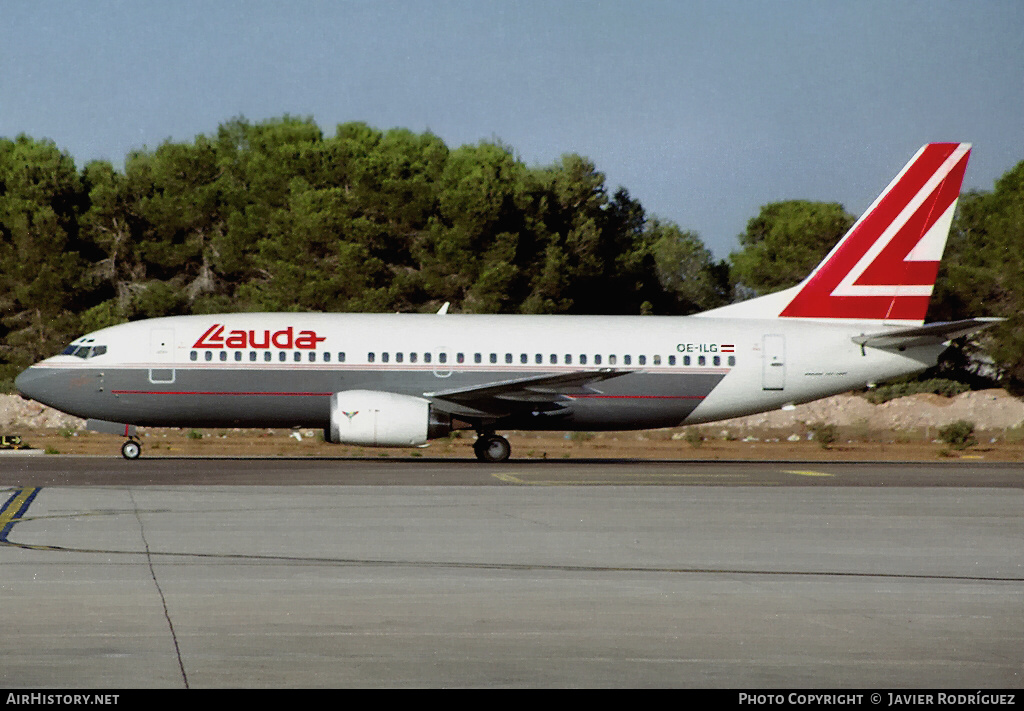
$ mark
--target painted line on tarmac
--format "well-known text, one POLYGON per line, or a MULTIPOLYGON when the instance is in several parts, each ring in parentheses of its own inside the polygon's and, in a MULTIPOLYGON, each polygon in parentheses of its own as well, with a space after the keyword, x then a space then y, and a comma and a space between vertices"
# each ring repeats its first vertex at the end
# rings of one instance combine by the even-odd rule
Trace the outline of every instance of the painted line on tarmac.
POLYGON ((23 487, 16 490, 0 509, 0 543, 6 543, 9 533, 15 524, 20 521, 22 516, 31 504, 41 488, 37 487, 23 487))
POLYGON ((801 476, 814 477, 830 477, 835 476, 834 474, 823 472, 807 470, 781 470, 785 473, 801 476))
POLYGON ((728 478, 730 484, 742 484, 756 486, 777 486, 778 482, 749 479, 746 474, 691 472, 684 472, 661 474, 650 473, 638 475, 636 480, 630 480, 627 476, 615 479, 576 479, 568 477, 564 479, 532 479, 527 475, 516 472, 492 472, 492 477, 504 483, 523 486, 660 486, 674 479, 684 479, 692 483, 696 479, 704 479, 708 484, 719 483, 728 478))

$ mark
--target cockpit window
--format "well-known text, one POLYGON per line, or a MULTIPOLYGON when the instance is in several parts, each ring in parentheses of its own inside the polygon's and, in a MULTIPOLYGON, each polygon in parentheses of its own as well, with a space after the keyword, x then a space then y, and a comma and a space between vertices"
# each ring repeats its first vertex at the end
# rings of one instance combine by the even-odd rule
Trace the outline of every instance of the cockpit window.
POLYGON ((61 351, 61 355, 72 355, 79 358, 86 359, 98 356, 103 355, 108 351, 105 345, 94 346, 75 344, 71 344, 61 351))

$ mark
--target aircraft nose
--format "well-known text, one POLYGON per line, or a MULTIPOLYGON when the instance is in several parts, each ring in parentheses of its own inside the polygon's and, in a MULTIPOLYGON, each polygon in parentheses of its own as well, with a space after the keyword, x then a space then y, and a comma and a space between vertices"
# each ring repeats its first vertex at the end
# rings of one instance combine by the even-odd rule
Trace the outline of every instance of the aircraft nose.
POLYGON ((37 367, 30 367, 18 375, 14 382, 15 387, 22 396, 45 403, 52 399, 54 380, 49 372, 37 367))

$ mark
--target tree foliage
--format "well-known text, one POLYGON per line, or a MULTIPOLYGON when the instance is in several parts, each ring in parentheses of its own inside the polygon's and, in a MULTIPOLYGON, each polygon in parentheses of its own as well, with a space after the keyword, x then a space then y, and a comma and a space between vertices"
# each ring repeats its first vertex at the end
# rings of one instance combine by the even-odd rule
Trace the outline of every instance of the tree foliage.
POLYGON ((0 139, 0 300, 2 304, 0 377, 7 387, 19 369, 56 351, 74 335, 124 321, 155 316, 232 311, 431 311, 447 300, 453 312, 498 313, 688 313, 726 303, 725 273, 693 234, 648 216, 624 188, 610 195, 603 175, 590 160, 570 153, 551 166, 528 167, 506 146, 491 141, 450 149, 436 135, 399 129, 381 131, 361 123, 341 124, 329 137, 310 119, 286 116, 255 124, 239 117, 190 142, 171 142, 127 155, 123 172, 104 161, 93 161, 77 172, 73 160, 48 141, 0 139))
POLYGON ((855 217, 847 213, 840 204, 792 200, 762 206, 760 214, 749 221, 745 232, 738 236, 742 249, 731 255, 733 280, 758 295, 774 292, 797 284, 819 263, 855 222, 855 217))
MULTIPOLYGON (((1008 319, 981 337, 980 341, 1003 383, 1016 392, 1024 390, 1024 160, 996 181, 993 192, 972 192, 962 196, 946 248, 929 311, 930 320, 950 320, 967 316, 994 316, 1008 319)), ((970 356, 978 351, 970 344, 961 344, 960 350, 970 356)), ((962 352, 960 360, 967 360, 962 352)))

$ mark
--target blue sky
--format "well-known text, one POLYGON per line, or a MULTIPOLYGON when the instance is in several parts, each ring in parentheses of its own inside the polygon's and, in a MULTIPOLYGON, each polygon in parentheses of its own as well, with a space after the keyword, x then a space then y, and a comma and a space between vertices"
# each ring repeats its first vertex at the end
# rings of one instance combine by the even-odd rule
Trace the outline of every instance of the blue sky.
POLYGON ((922 144, 935 139, 975 143, 965 187, 985 189, 1024 157, 1024 3, 1018 0, 963 2, 756 0, 705 2, 634 0, 415 1, 111 0, 0 0, 0 136, 50 138, 81 164, 100 157, 121 167, 128 151, 215 132, 219 124, 238 115, 254 121, 285 115, 312 116, 328 136, 337 124, 358 119, 380 128, 401 127, 438 134, 450 147, 497 138, 529 165, 547 165, 568 151, 587 156, 605 173, 610 191, 622 185, 653 214, 696 232, 719 258, 737 248, 736 237, 764 203, 793 198, 839 201, 852 213, 862 211, 922 144))

